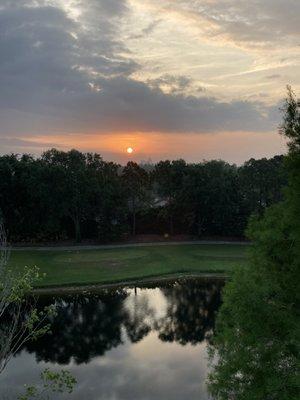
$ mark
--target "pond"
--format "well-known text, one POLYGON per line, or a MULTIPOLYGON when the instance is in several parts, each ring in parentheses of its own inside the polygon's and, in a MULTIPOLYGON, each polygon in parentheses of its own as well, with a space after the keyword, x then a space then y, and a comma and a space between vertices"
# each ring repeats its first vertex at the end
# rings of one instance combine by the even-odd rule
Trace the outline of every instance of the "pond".
POLYGON ((220 279, 200 279, 185 279, 131 288, 100 289, 92 293, 47 296, 39 297, 38 308, 51 304, 56 304, 57 314, 51 321, 51 329, 52 333, 25 345, 11 361, 1 375, 0 398, 5 397, 14 398, 23 391, 23 384, 38 382, 40 372, 47 367, 54 369, 66 368, 75 376, 78 382, 72 396, 63 395, 59 398, 95 400, 157 400, 208 399, 205 382, 208 370, 207 347, 213 333, 216 313, 220 305, 220 293, 224 282, 220 279))

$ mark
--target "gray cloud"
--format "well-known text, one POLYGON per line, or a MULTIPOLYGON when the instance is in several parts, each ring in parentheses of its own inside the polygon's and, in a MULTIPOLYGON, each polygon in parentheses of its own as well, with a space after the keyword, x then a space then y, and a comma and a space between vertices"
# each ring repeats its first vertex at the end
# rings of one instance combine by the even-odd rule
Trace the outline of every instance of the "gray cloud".
POLYGON ((282 75, 278 74, 271 74, 273 75, 269 75, 264 78, 271 80, 277 79, 282 77, 282 75))
POLYGON ((11 148, 16 149, 16 152, 18 152, 18 149, 30 148, 31 149, 43 149, 46 147, 50 148, 59 147, 58 143, 53 142, 43 143, 36 142, 23 139, 13 138, 1 138, 0 136, 0 148, 6 150, 2 153, 9 153, 11 148))
POLYGON ((146 36, 147 36, 152 33, 162 20, 161 19, 157 19, 148 24, 148 26, 147 26, 143 29, 142 30, 140 34, 130 36, 130 39, 140 39, 146 36))
MULTIPOLYGON (((66 92, 55 93, 39 98, 39 107, 41 114, 47 117, 54 116, 51 124, 53 131, 63 130, 67 132, 77 131, 86 132, 128 131, 189 132, 212 132, 234 130, 260 131, 273 129, 276 125, 274 118, 270 118, 270 110, 261 104, 248 102, 238 101, 227 103, 220 102, 213 98, 198 98, 190 96, 164 94, 159 88, 150 89, 146 84, 124 77, 117 77, 110 79, 100 79, 96 82, 102 90, 91 93, 88 89, 71 95, 66 92)), ((36 105, 31 103, 29 109, 36 105)), ((40 130, 44 129, 40 125, 40 130)))
POLYGON ((165 87, 168 88, 171 93, 179 93, 183 92, 188 88, 191 86, 192 82, 191 78, 183 75, 176 76, 168 74, 165 74, 155 79, 149 79, 147 82, 148 85, 153 88, 161 88, 165 87))

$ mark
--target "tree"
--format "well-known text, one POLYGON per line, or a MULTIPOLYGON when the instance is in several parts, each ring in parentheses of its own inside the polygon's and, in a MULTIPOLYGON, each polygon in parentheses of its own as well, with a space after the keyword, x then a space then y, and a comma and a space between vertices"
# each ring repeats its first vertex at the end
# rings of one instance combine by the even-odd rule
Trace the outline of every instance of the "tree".
POLYGON ((132 235, 134 236, 136 233, 136 216, 138 211, 145 207, 146 204, 149 197, 149 178, 147 172, 136 163, 134 162, 128 162, 124 168, 122 172, 122 178, 127 196, 129 209, 132 215, 132 235))
POLYGON ((171 235, 174 234, 174 213, 180 209, 180 204, 179 197, 182 190, 182 183, 185 175, 187 171, 187 166, 185 160, 179 160, 171 161, 167 160, 165 161, 161 161, 155 165, 155 168, 152 174, 152 178, 155 183, 155 188, 159 196, 167 202, 166 206, 167 216, 169 220, 169 230, 171 235))
POLYGON ((282 188, 286 183, 286 175, 283 166, 283 156, 276 156, 268 160, 265 158, 258 160, 252 158, 243 164, 239 169, 239 178, 241 189, 243 195, 245 206, 247 210, 247 214, 256 213, 262 214, 267 207, 282 200, 282 188))
POLYGON ((66 152, 53 149, 47 151, 40 157, 36 158, 28 154, 0 156, 0 204, 10 240, 16 242, 29 242, 58 241, 74 238, 78 241, 82 239, 96 239, 106 242, 120 238, 128 229, 128 213, 133 226, 133 220, 138 220, 137 231, 142 225, 143 233, 181 233, 212 236, 242 236, 248 217, 253 213, 262 214, 266 207, 279 201, 282 197, 282 188, 286 182, 285 170, 282 156, 276 156, 272 159, 250 160, 239 168, 220 160, 215 160, 193 164, 187 164, 182 160, 160 162, 147 170, 134 163, 129 163, 122 173, 122 167, 116 163, 104 161, 98 153, 84 153, 74 150, 66 152))
MULTIPOLYGON (((8 267, 9 251, 7 244, 6 235, 1 217, 0 218, 0 310, 0 373, 2 372, 11 358, 21 347, 26 341, 44 333, 48 326, 43 326, 44 316, 40 314, 40 320, 35 309, 30 307, 25 296, 30 291, 32 282, 38 278, 38 273, 36 269, 25 268, 23 273, 18 275, 14 274, 8 267)), ((47 312, 51 312, 52 308, 48 308, 47 312)))
MULTIPOLYGON (((32 289, 32 285, 38 278, 38 272, 36 268, 31 268, 25 267, 23 273, 17 275, 8 267, 9 251, 1 213, 0 214, 0 375, 12 357, 28 342, 34 340, 46 334, 50 328, 45 322, 47 318, 56 314, 53 306, 49 306, 38 312, 32 299, 27 299, 32 289)), ((49 399, 49 393, 61 393, 65 391, 71 393, 76 382, 75 378, 67 371, 55 372, 45 369, 41 375, 44 387, 40 390, 36 385, 26 386, 25 394, 18 397, 19 400, 40 399, 49 399)))
POLYGON ((25 385, 25 393, 19 396, 17 400, 28 400, 32 399, 41 400, 49 400, 50 393, 58 394, 67 393, 71 394, 76 383, 76 379, 71 375, 69 371, 63 370, 60 372, 54 372, 47 368, 41 373, 41 379, 42 385, 25 385))
POLYGON ((41 209, 39 199, 39 194, 40 182, 39 177, 40 171, 38 163, 29 155, 24 155, 20 157, 16 155, 4 156, 0 158, 0 206, 3 212, 3 216, 12 236, 17 240, 26 237, 31 237, 39 232, 40 226, 42 229, 46 226, 41 222, 45 213, 41 209))
POLYGON ((241 235, 242 231, 241 210, 241 196, 239 188, 238 175, 237 167, 220 160, 214 160, 188 166, 188 172, 183 181, 181 195, 181 203, 188 223, 193 233, 199 236, 204 234, 209 235, 223 235, 236 236, 241 235))
POLYGON ((289 152, 285 160, 289 181, 283 202, 268 208, 262 218, 253 217, 250 222, 247 235, 254 241, 250 267, 236 273, 226 286, 223 298, 223 304, 217 318, 217 332, 211 352, 211 358, 217 356, 209 380, 209 389, 214 398, 218 399, 251 400, 249 399, 266 400, 272 399, 293 400, 299 399, 300 320, 299 315, 300 293, 299 287, 300 267, 300 221, 299 217, 300 197, 300 105, 289 88, 288 96, 284 110, 285 114, 281 131, 289 140, 289 152))
POLYGON ((102 241, 109 241, 117 239, 124 232, 127 209, 126 198, 126 193, 120 174, 120 165, 110 162, 106 162, 97 154, 87 153, 87 163, 91 195, 89 201, 89 223, 92 222, 96 224, 97 232, 97 237, 102 241))
POLYGON ((50 183, 52 190, 52 196, 56 198, 56 204, 59 204, 60 210, 60 218, 69 217, 73 223, 76 241, 80 242, 82 238, 82 226, 96 225, 97 235, 103 240, 114 237, 113 233, 124 217, 124 196, 119 175, 119 165, 111 162, 105 162, 99 154, 95 153, 83 153, 73 150, 66 152, 58 151, 53 149, 44 153, 41 160, 48 165, 53 174, 56 179, 50 183))
POLYGON ((81 232, 81 223, 86 217, 89 192, 88 178, 86 174, 86 158, 81 152, 74 150, 68 152, 64 152, 53 149, 43 153, 42 160, 45 162, 60 169, 60 175, 62 179, 62 184, 58 188, 63 195, 63 202, 59 205, 71 219, 74 225, 76 242, 80 242, 82 237, 81 232))

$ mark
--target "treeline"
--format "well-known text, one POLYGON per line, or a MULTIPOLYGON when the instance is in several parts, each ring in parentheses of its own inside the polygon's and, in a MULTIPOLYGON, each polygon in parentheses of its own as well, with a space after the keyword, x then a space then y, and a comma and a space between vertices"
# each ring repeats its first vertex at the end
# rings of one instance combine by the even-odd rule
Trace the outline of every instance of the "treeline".
POLYGON ((28 154, 0 156, 0 209, 11 241, 41 241, 75 239, 92 239, 104 242, 120 239, 126 235, 145 234, 188 234, 200 237, 215 236, 242 237, 249 217, 253 213, 261 214, 266 207, 281 200, 283 187, 286 183, 286 176, 283 166, 283 156, 276 156, 270 159, 250 160, 239 167, 220 160, 191 164, 187 164, 184 160, 162 161, 154 165, 139 165, 131 161, 124 167, 112 162, 104 161, 98 153, 84 153, 74 150, 66 152, 50 149, 37 159, 28 154))

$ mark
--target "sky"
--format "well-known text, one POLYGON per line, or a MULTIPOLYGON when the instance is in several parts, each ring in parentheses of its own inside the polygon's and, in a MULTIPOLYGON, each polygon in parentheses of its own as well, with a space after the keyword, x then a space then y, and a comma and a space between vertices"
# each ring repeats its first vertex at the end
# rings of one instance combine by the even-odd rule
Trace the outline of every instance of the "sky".
POLYGON ((0 153, 31 153, 37 155, 51 147, 67 150, 73 148, 83 151, 99 152, 105 158, 123 163, 130 159, 140 161, 183 158, 191 162, 213 159, 220 159, 239 164, 250 158, 268 157, 286 152, 285 140, 277 134, 287 83, 299 95, 300 83, 300 0, 42 0, 0 0, 0 153), (126 153, 127 146, 135 150, 130 155, 126 153))

